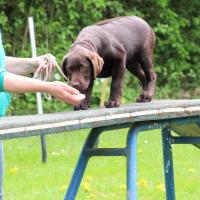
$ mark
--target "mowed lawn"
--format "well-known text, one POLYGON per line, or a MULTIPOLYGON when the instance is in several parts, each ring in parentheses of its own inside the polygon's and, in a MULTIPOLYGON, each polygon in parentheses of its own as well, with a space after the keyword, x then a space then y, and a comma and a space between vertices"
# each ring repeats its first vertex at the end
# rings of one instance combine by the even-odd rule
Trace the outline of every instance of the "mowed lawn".
MULTIPOLYGON (((90 129, 82 130, 58 134, 50 135, 46 136, 48 151, 48 164, 41 163, 41 157, 40 138, 36 137, 10 140, 4 141, 5 163, 5 179, 4 183, 5 193, 5 200, 63 200, 65 192, 70 180, 81 149, 85 139, 90 129)), ((126 200, 126 159, 123 157, 95 157, 90 160, 89 164, 76 199, 81 200, 126 200)), ((147 131, 140 134, 138 140, 138 200, 160 200, 165 199, 162 152, 160 129, 155 131, 147 131)), ((200 150, 190 145, 177 145, 173 147, 175 175, 176 193, 177 200, 200 200, 200 150)), ((106 132, 101 136, 100 147, 123 147, 126 142, 126 137, 127 129, 116 131, 106 132)))

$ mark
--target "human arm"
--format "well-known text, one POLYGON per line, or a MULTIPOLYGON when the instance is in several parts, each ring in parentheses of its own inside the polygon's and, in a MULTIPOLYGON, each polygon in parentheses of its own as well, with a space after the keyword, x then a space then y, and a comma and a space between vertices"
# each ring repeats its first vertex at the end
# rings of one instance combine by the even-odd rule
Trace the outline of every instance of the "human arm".
POLYGON ((42 67, 45 69, 49 63, 51 65, 53 69, 55 69, 56 61, 54 56, 50 54, 45 54, 40 56, 32 58, 21 58, 6 56, 5 59, 5 67, 8 72, 20 75, 26 76, 30 74, 35 72, 40 65, 43 64, 42 67))
POLYGON ((7 57, 6 55, 5 64, 6 70, 11 73, 17 74, 20 75, 27 75, 33 72, 33 67, 35 62, 35 58, 23 58, 7 57))
POLYGON ((22 76, 21 76, 6 72, 4 76, 4 81, 3 85, 4 91, 6 91, 16 93, 35 92, 41 92, 48 93, 53 96, 63 101, 64 102, 74 104, 74 105, 78 104, 85 98, 84 95, 80 94, 79 91, 61 82, 56 81, 54 82, 45 82, 22 76))
POLYGON ((48 65, 52 66, 49 68, 54 69, 56 64, 56 61, 54 56, 50 54, 47 54, 33 58, 22 58, 10 57, 6 57, 5 61, 5 65, 6 69, 9 72, 4 72, 4 74, 3 89, 6 91, 15 93, 36 92, 42 92, 47 93, 67 103, 70 103, 75 105, 78 104, 85 98, 84 95, 80 94, 79 91, 61 82, 45 82, 33 79, 27 77, 21 76, 19 75, 24 75, 26 76, 36 71, 38 67, 42 64, 42 69, 45 70, 48 65))

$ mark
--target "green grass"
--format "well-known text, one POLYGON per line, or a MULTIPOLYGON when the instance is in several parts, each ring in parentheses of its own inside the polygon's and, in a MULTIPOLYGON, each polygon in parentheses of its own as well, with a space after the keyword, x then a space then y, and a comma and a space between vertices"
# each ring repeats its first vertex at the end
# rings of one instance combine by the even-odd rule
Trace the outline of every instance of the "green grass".
MULTIPOLYGON (((68 185, 70 180, 82 146, 89 130, 83 130, 65 133, 52 135, 47 136, 48 158, 48 164, 41 163, 40 137, 36 137, 19 139, 4 141, 5 163, 5 179, 4 183, 5 193, 5 200, 59 200, 64 198, 65 193, 65 189, 68 185)), ((83 182, 78 193, 77 200, 126 200, 126 190, 125 186, 126 180, 126 159, 122 157, 98 157, 90 160, 83 182)), ((163 190, 164 181, 162 161, 162 153, 160 131, 158 130, 152 132, 148 131, 139 135, 138 144, 138 200, 160 200, 165 199, 165 193, 163 190)), ((200 190, 200 150, 190 145, 177 145, 173 147, 175 175, 176 193, 177 200, 200 200, 200 190)), ((124 147, 126 140, 126 134, 127 130, 118 130, 120 131, 107 132, 101 136, 100 147, 124 147)))

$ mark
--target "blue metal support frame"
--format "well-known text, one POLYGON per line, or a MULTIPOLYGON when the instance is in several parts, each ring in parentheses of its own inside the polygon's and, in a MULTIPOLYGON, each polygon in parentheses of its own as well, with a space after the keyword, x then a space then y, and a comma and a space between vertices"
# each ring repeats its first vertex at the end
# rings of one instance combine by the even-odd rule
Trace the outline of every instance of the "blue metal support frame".
POLYGON ((82 178, 88 163, 90 157, 95 156, 127 156, 127 200, 137 200, 137 187, 136 183, 137 177, 137 169, 136 171, 137 163, 137 137, 139 132, 147 130, 157 129, 161 128, 162 130, 163 157, 164 167, 165 182, 166 194, 166 200, 175 200, 174 174, 173 169, 172 144, 195 144, 200 143, 200 137, 175 137, 171 135, 170 124, 174 123, 178 124, 182 124, 199 123, 200 119, 199 117, 190 117, 186 118, 180 118, 165 120, 135 123, 133 124, 128 124, 114 125, 106 127, 93 128, 90 132, 87 138, 83 147, 69 186, 65 196, 64 200, 75 200, 82 178), (103 131, 116 129, 130 127, 128 132, 127 139, 126 147, 122 148, 98 148, 98 139, 100 135, 103 131))
POLYGON ((103 128, 95 128, 97 129, 92 129, 87 138, 83 147, 77 164, 73 175, 67 192, 65 198, 65 200, 74 200, 75 198, 79 187, 84 173, 89 159, 90 157, 86 152, 88 148, 93 148, 96 143, 97 139, 98 141, 98 136, 100 135, 103 130, 103 128))
POLYGON ((132 126, 129 130, 127 140, 127 147, 128 151, 127 158, 127 174, 126 172, 127 178, 127 200, 136 200, 137 196, 137 194, 136 187, 137 189, 136 183, 137 178, 136 174, 137 160, 137 136, 139 132, 139 127, 136 127, 132 126))
POLYGON ((168 128, 163 128, 162 131, 162 136, 163 152, 164 170, 165 180, 166 198, 166 200, 175 200, 175 194, 174 179, 173 162, 172 149, 172 145, 171 147, 172 141, 171 130, 168 128))
POLYGON ((172 137, 172 141, 170 141, 174 144, 200 144, 200 137, 172 137))

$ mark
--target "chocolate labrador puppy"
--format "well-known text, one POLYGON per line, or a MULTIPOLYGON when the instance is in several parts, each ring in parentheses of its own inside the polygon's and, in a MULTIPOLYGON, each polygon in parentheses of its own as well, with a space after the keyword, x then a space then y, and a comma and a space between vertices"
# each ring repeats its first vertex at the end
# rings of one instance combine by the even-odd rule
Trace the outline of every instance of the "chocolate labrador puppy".
POLYGON ((79 34, 76 40, 72 45, 67 55, 64 56, 62 63, 62 70, 69 79, 70 85, 86 95, 85 100, 79 105, 75 105, 75 110, 86 109, 89 107, 90 99, 94 81, 96 77, 103 78, 112 76, 112 79, 110 91, 110 96, 106 105, 108 108, 120 106, 120 101, 122 94, 122 87, 125 70, 127 69, 141 81, 143 90, 137 99, 137 102, 150 102, 154 93, 157 74, 153 70, 153 53, 155 41, 155 36, 150 26, 141 18, 134 16, 127 16, 125 17, 120 17, 101 21, 93 25, 85 27, 79 34))

